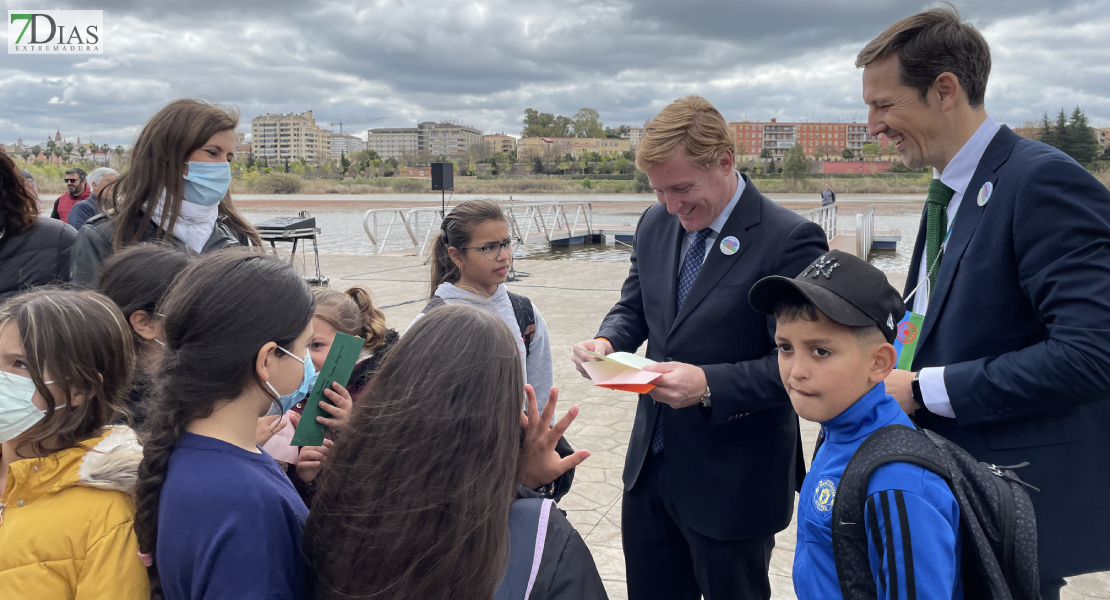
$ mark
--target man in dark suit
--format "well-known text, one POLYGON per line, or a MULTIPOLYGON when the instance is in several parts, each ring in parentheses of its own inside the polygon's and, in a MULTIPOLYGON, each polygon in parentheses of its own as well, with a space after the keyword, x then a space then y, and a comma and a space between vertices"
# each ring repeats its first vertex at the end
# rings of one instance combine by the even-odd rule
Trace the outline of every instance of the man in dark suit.
POLYGON ((905 328, 900 335, 919 338, 911 371, 895 370, 886 381, 888 390, 921 426, 935 431, 962 446, 981 461, 1002 465, 1031 463, 1017 473, 1041 491, 1031 493, 1038 522, 1040 574, 1044 599, 1058 598, 1065 576, 1110 569, 1110 328, 1110 191, 1065 154, 1038 142, 1022 138, 987 117, 983 99, 990 68, 990 51, 983 37, 953 10, 939 7, 895 23, 860 52, 856 66, 864 67, 863 90, 872 135, 883 134, 896 143, 908 168, 935 168, 906 286, 910 309, 925 316, 919 332, 905 328))
MULTIPOLYGON (((828 248, 822 228, 764 197, 750 180, 734 170, 734 141, 722 115, 703 98, 692 96, 674 102, 649 123, 637 153, 637 165, 646 172, 660 203, 644 211, 635 235, 630 271, 622 289, 622 297, 604 319, 596 338, 576 346, 596 353, 635 352, 646 339, 648 357, 661 363, 647 369, 662 373, 650 394, 641 395, 625 463, 622 532, 630 599, 695 599, 702 595, 713 600, 770 598, 768 568, 775 533, 786 528, 791 520, 799 461, 797 419, 779 378, 773 343, 773 321, 754 311, 746 301, 748 291, 761 277, 776 274, 794 277, 828 248)), ((576 349, 577 365, 592 358, 576 349)))

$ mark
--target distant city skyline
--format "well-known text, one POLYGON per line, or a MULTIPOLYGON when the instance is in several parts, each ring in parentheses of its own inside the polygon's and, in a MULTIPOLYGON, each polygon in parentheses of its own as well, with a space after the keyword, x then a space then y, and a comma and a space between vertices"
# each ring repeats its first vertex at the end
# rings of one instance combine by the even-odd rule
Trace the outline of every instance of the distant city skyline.
MULTIPOLYGON (((239 132, 249 133, 251 119, 264 114, 313 112, 322 129, 343 120, 346 132, 365 139, 367 129, 410 127, 419 122, 457 120, 481 130, 520 136, 525 108, 569 116, 585 106, 598 111, 605 126, 640 125, 676 98, 697 92, 716 105, 729 121, 866 122, 866 109, 860 98, 860 73, 853 64, 856 51, 888 25, 928 5, 922 1, 862 5, 815 0, 755 4, 705 0, 689 5, 657 0, 623 0, 575 6, 544 0, 523 4, 500 0, 447 4, 415 0, 401 10, 323 2, 252 1, 200 7, 104 0, 97 4, 105 13, 105 53, 100 57, 7 55, 0 67, 0 142, 44 140, 60 129, 67 138, 89 138, 114 146, 131 144, 143 123, 163 105, 179 97, 195 97, 236 107, 241 113, 239 132)), ((997 120, 1013 126, 1080 105, 1095 127, 1110 127, 1110 79, 1104 75, 1110 56, 1110 0, 1053 2, 969 0, 955 4, 981 30, 993 49, 993 69, 986 100, 987 111, 997 120)), ((76 2, 26 1, 26 8, 83 8, 76 2)))

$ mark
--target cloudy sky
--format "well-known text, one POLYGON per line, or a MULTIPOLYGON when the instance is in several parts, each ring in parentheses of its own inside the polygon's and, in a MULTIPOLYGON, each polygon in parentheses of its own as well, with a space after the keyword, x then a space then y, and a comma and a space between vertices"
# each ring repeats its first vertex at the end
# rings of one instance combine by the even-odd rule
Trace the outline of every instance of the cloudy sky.
MULTIPOLYGON (((260 114, 313 111, 319 123, 385 118, 350 127, 363 136, 369 126, 405 127, 424 120, 458 119, 488 132, 519 134, 525 107, 569 116, 583 106, 597 109, 605 125, 641 124, 673 99, 695 92, 707 97, 731 120, 866 120, 866 110, 860 99, 860 74, 852 65, 858 49, 888 25, 928 5, 917 1, 793 0, 788 2, 720 0, 372 0, 360 2, 257 0, 225 1, 97 0, 82 2, 3 0, 4 10, 58 8, 104 9, 105 53, 99 57, 4 55, 0 60, 0 142, 39 141, 59 128, 67 138, 128 145, 158 107, 178 97, 197 97, 236 106, 242 113, 240 131, 249 132, 249 119, 260 114)), ((992 47, 994 65, 987 93, 987 109, 996 119, 1014 126, 1065 107, 1083 106, 1093 124, 1110 128, 1110 1, 963 0, 956 5, 982 31, 992 47)))

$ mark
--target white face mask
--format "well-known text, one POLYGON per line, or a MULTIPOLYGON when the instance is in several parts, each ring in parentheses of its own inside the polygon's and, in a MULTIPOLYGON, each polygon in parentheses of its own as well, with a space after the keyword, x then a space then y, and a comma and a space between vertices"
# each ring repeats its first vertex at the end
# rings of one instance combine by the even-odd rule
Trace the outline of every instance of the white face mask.
MULTIPOLYGON (((0 442, 6 442, 16 438, 36 424, 45 416, 47 411, 39 408, 33 404, 32 398, 36 390, 34 382, 29 378, 6 372, 0 372, 0 420, 0 442)), ((43 382, 49 384, 53 382, 43 382)))

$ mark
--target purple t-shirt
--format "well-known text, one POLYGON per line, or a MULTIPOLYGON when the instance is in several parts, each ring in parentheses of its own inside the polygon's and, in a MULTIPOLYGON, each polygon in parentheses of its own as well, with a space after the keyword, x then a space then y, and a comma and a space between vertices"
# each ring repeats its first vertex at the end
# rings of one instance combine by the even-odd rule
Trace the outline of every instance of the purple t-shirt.
POLYGON ((236 599, 297 600, 309 597, 307 568, 301 550, 302 531, 308 510, 283 472, 267 453, 255 454, 221 440, 184 432, 172 453, 159 504, 158 531, 155 558, 166 600, 236 599))

